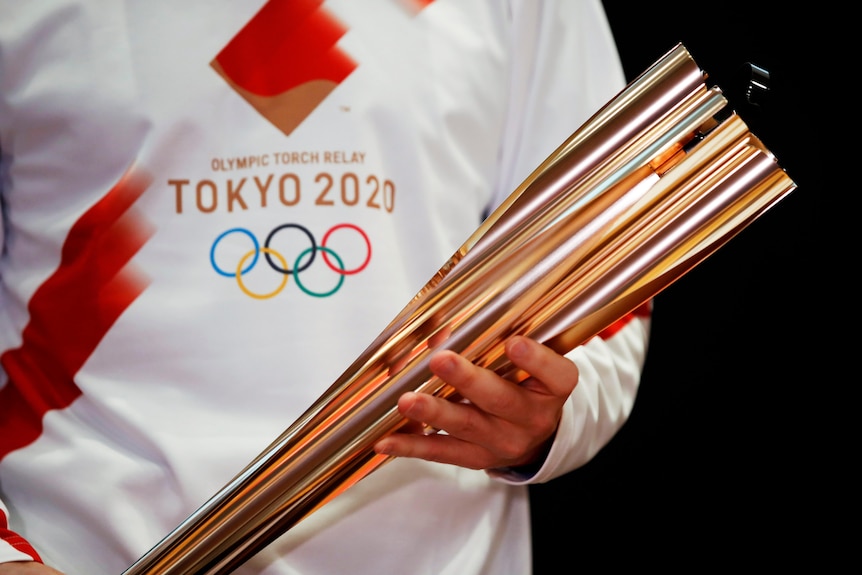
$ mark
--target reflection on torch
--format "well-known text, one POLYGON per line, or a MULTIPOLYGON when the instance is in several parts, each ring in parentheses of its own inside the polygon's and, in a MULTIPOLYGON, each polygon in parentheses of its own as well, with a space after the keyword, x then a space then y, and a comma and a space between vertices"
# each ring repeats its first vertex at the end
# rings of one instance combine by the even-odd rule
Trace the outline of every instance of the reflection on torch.
POLYGON ((719 89, 705 86, 705 76, 682 45, 677 45, 594 115, 536 169, 478 229, 340 377, 296 422, 220 491, 122 575, 214 575, 230 572, 291 527, 390 459, 373 453, 373 443, 407 423, 396 409, 398 396, 412 390, 449 398, 455 391, 433 376, 427 364, 433 348, 451 349, 517 383, 527 377, 509 364, 502 350, 505 339, 517 333, 529 336, 565 354, 651 298, 702 261, 796 187, 775 160, 735 113, 725 111, 727 101, 719 89))

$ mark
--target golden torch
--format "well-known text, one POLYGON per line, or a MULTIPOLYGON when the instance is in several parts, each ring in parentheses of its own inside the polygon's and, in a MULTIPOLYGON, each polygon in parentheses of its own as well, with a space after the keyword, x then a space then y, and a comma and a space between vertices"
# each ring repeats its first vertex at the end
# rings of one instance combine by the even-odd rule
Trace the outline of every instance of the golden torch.
POLYGON ((330 388, 294 423, 238 475, 126 571, 124 575, 212 575, 230 572, 308 515, 389 460, 372 452, 374 443, 407 423, 396 409, 398 396, 410 390, 451 398, 455 391, 431 374, 427 364, 433 348, 451 349, 517 383, 527 376, 510 365, 503 352, 503 341, 515 334, 527 335, 565 354, 663 290, 703 260, 796 187, 770 153, 731 109, 719 88, 707 88, 705 74, 680 43, 612 99, 538 167, 475 232, 330 388))

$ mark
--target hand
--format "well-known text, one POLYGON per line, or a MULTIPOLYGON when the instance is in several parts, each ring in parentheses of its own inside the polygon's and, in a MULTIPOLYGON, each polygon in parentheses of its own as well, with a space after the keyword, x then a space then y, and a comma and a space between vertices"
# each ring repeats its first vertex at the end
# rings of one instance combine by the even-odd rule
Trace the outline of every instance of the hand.
POLYGON ((538 342, 522 336, 515 336, 505 343, 505 353, 513 364, 531 376, 519 384, 515 384, 449 350, 438 350, 430 359, 430 367, 433 373, 455 389, 465 401, 457 402, 422 393, 408 392, 399 397, 398 408, 401 415, 414 423, 401 432, 388 435, 375 444, 375 452, 386 455, 417 458, 475 469, 487 469, 522 466, 535 463, 553 440, 562 412, 562 407, 578 382, 578 369, 572 361, 538 342), (445 434, 426 434, 421 430, 428 427, 445 431, 445 434))
POLYGON ((12 562, 0 564, 0 575, 64 575, 60 572, 41 563, 33 561, 27 562, 12 562))

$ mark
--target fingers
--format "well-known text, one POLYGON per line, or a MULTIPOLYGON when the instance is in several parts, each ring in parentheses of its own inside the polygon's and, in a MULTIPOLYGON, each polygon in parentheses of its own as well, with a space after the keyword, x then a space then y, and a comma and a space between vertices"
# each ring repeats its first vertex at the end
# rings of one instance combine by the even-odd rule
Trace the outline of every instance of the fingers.
POLYGON ((444 434, 427 436, 408 433, 393 434, 381 440, 375 447, 378 452, 390 455, 413 457, 454 464, 476 469, 517 465, 532 461, 556 430, 563 404, 577 383, 578 371, 574 363, 543 345, 524 337, 514 337, 506 343, 506 354, 515 366, 532 375, 526 380, 517 384, 499 377, 496 373, 479 367, 452 351, 442 350, 433 355, 430 362, 432 372, 455 389, 463 401, 453 401, 426 394, 410 392, 401 396, 398 403, 399 412, 413 422, 423 424, 425 431, 429 428, 444 430, 444 434))
POLYGON ((440 351, 431 358, 430 365, 432 372, 457 390, 458 394, 488 413, 508 419, 517 419, 518 413, 523 408, 524 392, 530 392, 550 397, 562 402, 570 395, 578 381, 578 368, 572 361, 544 345, 525 337, 515 336, 506 341, 505 348, 507 356, 514 365, 531 376, 517 385, 503 380, 494 373, 476 366, 462 356, 450 351, 440 351))
MULTIPOLYGON (((417 458, 429 461, 451 464, 473 469, 484 469, 497 466, 498 458, 483 446, 478 444, 469 442, 445 432, 431 433, 425 431, 416 433, 394 433, 383 438, 375 444, 374 448, 377 453, 391 456, 417 458)), ((413 417, 419 414, 434 412, 432 405, 438 402, 441 404, 456 405, 451 402, 420 393, 407 392, 399 400, 399 411, 407 417, 413 417)))
POLYGON ((521 384, 530 388, 534 391, 543 392, 556 396, 567 397, 571 394, 578 381, 578 368, 571 360, 540 343, 523 336, 514 336, 506 342, 506 355, 515 366, 530 374, 530 378, 521 384))

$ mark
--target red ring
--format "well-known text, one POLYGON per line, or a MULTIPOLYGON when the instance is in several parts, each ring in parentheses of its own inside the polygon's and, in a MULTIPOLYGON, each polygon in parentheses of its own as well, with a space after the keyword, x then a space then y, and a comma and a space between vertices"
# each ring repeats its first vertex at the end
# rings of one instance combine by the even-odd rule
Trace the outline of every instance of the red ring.
POLYGON ((358 267, 351 270, 343 270, 332 264, 326 251, 322 251, 323 258, 327 265, 335 272, 345 275, 350 275, 355 274, 365 269, 370 261, 372 253, 372 248, 370 240, 365 232, 356 225, 348 223, 343 223, 336 225, 329 229, 322 239, 321 246, 326 247, 327 241, 330 235, 336 230, 342 228, 350 228, 355 230, 363 237, 368 249, 368 254, 364 262, 358 267))

